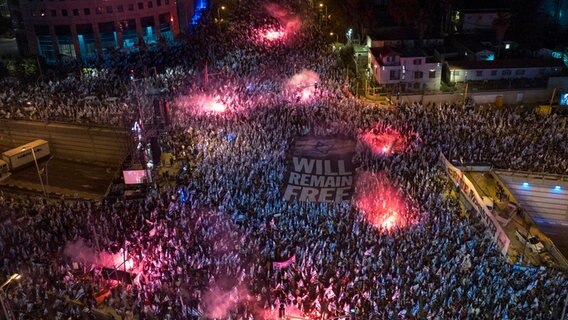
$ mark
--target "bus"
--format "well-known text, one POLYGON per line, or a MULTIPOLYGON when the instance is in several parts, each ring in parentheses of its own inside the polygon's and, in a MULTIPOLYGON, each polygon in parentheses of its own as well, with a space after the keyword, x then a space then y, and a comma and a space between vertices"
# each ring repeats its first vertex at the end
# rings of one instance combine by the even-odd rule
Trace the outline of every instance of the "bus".
POLYGON ((50 155, 50 150, 48 142, 41 139, 39 139, 26 144, 25 144, 2 153, 2 160, 7 163, 11 171, 19 168, 34 162, 34 155, 36 160, 44 158, 50 155))

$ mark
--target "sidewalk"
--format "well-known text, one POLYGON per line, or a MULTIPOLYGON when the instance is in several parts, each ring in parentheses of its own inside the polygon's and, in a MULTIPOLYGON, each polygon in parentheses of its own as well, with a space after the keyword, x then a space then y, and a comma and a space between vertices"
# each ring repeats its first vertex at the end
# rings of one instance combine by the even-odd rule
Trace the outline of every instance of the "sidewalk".
MULTIPOLYGON (((539 254, 531 252, 528 248, 518 240, 515 234, 515 230, 525 231, 526 225, 521 216, 515 214, 515 209, 508 198, 500 200, 497 196, 497 182, 492 175, 487 175, 487 172, 464 172, 468 179, 473 183, 476 190, 481 197, 489 197, 494 202, 494 215, 499 219, 508 221, 506 224, 500 223, 511 242, 510 243, 508 254, 512 261, 518 261, 523 254, 530 265, 539 266, 544 262, 539 254)), ((541 233, 535 225, 528 231, 533 235, 542 240, 546 237, 541 233)))

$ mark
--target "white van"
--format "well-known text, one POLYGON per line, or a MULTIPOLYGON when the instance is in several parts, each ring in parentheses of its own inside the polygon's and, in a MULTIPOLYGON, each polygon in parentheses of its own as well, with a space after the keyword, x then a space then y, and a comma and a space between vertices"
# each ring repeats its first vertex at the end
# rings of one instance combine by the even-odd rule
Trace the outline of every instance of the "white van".
POLYGON ((525 245, 534 253, 541 253, 545 251, 545 248, 541 241, 536 237, 532 235, 531 235, 523 230, 516 229, 515 231, 515 235, 521 244, 525 245))
POLYGON ((7 162, 1 159, 0 160, 0 180, 2 180, 10 176, 10 170, 9 166, 7 162))

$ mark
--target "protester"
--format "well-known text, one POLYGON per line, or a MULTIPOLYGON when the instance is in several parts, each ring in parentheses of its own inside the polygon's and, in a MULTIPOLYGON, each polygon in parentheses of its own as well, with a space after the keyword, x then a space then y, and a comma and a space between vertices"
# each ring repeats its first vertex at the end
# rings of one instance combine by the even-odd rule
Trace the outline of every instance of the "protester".
MULTIPOLYGON (((18 272, 23 277, 3 288, 18 319, 90 319, 101 299, 123 317, 134 314, 140 319, 193 319, 202 314, 211 319, 274 319, 283 313, 315 318, 356 314, 362 319, 558 319, 568 290, 566 274, 551 268, 521 267, 507 263, 475 215, 461 216, 459 201, 445 191, 454 188, 438 163, 440 152, 450 159, 486 162, 497 168, 565 174, 568 169, 568 131, 565 118, 521 115, 513 108, 466 108, 456 103, 432 104, 402 103, 390 108, 380 108, 343 93, 344 71, 313 18, 306 14, 301 32, 287 35, 288 39, 262 43, 254 30, 277 23, 267 16, 261 1, 248 1, 230 17, 227 26, 208 21, 181 45, 150 49, 133 62, 122 54, 94 69, 53 81, 46 80, 30 86, 4 81, 0 94, 0 118, 23 119, 132 127, 134 121, 151 123, 154 112, 149 93, 153 88, 167 88, 171 122, 160 141, 163 151, 171 152, 179 163, 192 163, 189 181, 149 192, 145 199, 92 202, 63 200, 51 203, 36 199, 0 195, 0 280, 18 272), (355 159, 361 170, 378 173, 405 199, 405 225, 388 229, 371 225, 355 204, 282 201, 280 189, 286 173, 286 154, 297 136, 311 134, 356 137, 372 129, 395 128, 409 142, 403 149, 388 155, 377 155, 360 142, 355 159), (315 71, 321 79, 310 88, 308 100, 298 99, 301 90, 283 90, 285 82, 303 69, 315 71), (99 261, 106 256, 120 258, 116 267, 132 273, 132 284, 105 279, 99 261), (131 68, 140 71, 146 65, 146 72, 130 80, 131 68), (81 240, 86 244, 79 251, 70 249, 81 240), (224 106, 218 109, 202 109, 208 103, 224 106)), ((291 2, 281 9, 299 13, 297 2, 291 2)))

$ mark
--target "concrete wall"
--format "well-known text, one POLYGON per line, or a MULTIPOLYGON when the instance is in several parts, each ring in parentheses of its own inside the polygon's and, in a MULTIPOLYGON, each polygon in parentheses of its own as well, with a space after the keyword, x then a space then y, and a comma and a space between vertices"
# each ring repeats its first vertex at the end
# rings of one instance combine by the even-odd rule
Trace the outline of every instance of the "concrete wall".
MULTIPOLYGON (((495 104, 498 97, 502 97, 504 104, 532 104, 545 102, 550 99, 550 90, 546 89, 533 89, 529 90, 514 90, 498 91, 468 92, 468 97, 472 99, 477 104, 495 104)), ((464 92, 457 93, 451 93, 406 95, 400 95, 403 102, 417 102, 422 101, 425 103, 433 102, 434 103, 454 102, 459 103, 464 101, 464 92)), ((396 97, 394 97, 392 101, 396 101, 396 97)))
POLYGON ((494 69, 486 69, 482 68, 478 69, 463 69, 454 65, 449 64, 450 74, 450 81, 455 82, 480 81, 493 81, 511 79, 537 79, 545 77, 548 75, 560 75, 562 71, 559 67, 523 67, 503 69, 504 68, 494 69))
POLYGON ((67 159, 76 161, 93 163, 105 165, 119 165, 128 151, 129 141, 129 133, 123 130, 109 128, 81 126, 66 124, 57 124, 34 121, 20 121, 0 120, 0 153, 37 139, 43 139, 49 142, 52 154, 59 159, 67 159))

